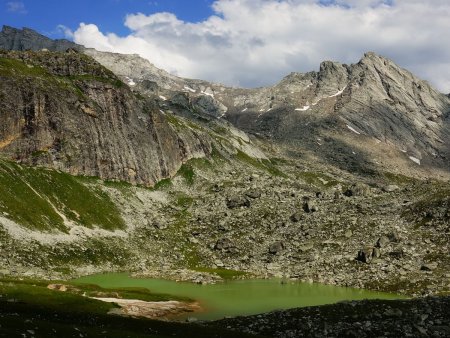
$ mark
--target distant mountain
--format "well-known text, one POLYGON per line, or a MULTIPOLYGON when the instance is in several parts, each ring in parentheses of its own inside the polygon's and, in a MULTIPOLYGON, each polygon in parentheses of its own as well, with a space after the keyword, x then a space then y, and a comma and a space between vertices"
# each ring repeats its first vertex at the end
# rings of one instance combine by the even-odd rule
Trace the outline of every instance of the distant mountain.
MULTIPOLYGON (((112 71, 135 91, 166 103, 189 106, 197 113, 212 118, 220 118, 228 120, 238 128, 263 139, 269 139, 291 149, 291 155, 300 149, 314 154, 326 162, 337 164, 348 170, 369 169, 384 166, 408 170, 412 168, 437 168, 448 172, 450 164, 450 98, 387 59, 372 53, 367 53, 357 64, 348 65, 327 61, 322 63, 318 72, 292 73, 275 86, 255 89, 233 88, 205 81, 180 78, 156 67, 137 55, 126 55, 104 52, 88 49, 65 40, 51 40, 29 29, 18 30, 5 26, 0 36, 0 47, 7 49, 23 49, 27 46, 31 49, 38 50, 44 48, 55 51, 75 48, 92 57, 105 67, 112 71)), ((191 119, 196 117, 189 113, 183 115, 191 119)))
POLYGON ((274 139, 314 148, 318 152, 336 158, 344 151, 367 152, 382 158, 389 154, 392 158, 410 159, 412 163, 450 168, 450 101, 448 96, 440 93, 429 85, 387 59, 372 53, 368 53, 355 65, 344 65, 333 62, 322 62, 319 71, 305 74, 292 73, 273 87, 254 90, 227 90, 217 98, 230 107, 226 117, 238 127, 250 133, 261 134, 274 139))
POLYGON ((8 26, 3 26, 2 30, 0 33, 0 49, 11 50, 16 50, 20 51, 29 50, 37 51, 43 49, 47 49, 50 51, 65 51, 70 48, 78 50, 84 50, 85 48, 68 40, 64 39, 53 40, 40 34, 33 30, 28 28, 18 29, 8 26))
POLYGON ((239 128, 253 135, 277 142, 297 150, 301 148, 312 152, 327 162, 336 163, 349 170, 357 170, 361 167, 374 168, 384 165, 390 168, 423 168, 436 167, 448 172, 450 156, 450 100, 448 96, 438 92, 425 81, 421 80, 389 60, 373 53, 368 53, 355 65, 346 65, 328 61, 322 63, 318 72, 292 73, 273 87, 251 89, 233 88, 205 81, 179 78, 159 69, 137 55, 125 55, 86 50, 85 52, 126 81, 131 81, 135 90, 149 95, 153 94, 176 100, 181 92, 188 97, 197 110, 215 117, 225 118, 239 128), (355 166, 350 163, 360 163, 355 166))

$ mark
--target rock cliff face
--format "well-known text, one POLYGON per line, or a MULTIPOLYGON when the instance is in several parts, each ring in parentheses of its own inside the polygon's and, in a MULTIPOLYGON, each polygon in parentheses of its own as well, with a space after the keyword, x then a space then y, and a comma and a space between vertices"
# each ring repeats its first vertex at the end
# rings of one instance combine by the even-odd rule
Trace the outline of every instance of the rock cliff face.
POLYGON ((164 178, 172 176, 180 167, 183 162, 191 158, 207 156, 212 150, 207 137, 198 130, 194 131, 187 128, 175 128, 152 100, 137 96, 111 72, 100 65, 91 58, 73 51, 62 53, 30 52, 0 52, 0 95, 2 103, 0 107, 0 152, 23 163, 46 166, 77 174, 100 177, 106 179, 117 179, 149 186, 164 178))

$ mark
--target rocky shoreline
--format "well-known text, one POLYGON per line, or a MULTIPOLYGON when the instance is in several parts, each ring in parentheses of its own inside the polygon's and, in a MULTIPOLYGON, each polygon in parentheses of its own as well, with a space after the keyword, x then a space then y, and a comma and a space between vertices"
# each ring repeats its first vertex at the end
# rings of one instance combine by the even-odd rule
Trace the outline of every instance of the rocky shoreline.
POLYGON ((109 314, 136 317, 142 317, 151 319, 166 320, 174 320, 177 316, 189 313, 203 312, 203 310, 198 302, 194 302, 190 303, 177 301, 167 301, 149 302, 140 300, 130 299, 108 298, 91 297, 94 299, 110 303, 114 303, 120 306, 120 308, 110 309, 109 314))
POLYGON ((210 323, 207 325, 215 326, 265 337, 287 338, 302 337, 418 337, 450 337, 449 315, 450 311, 450 297, 427 297, 417 299, 388 301, 374 300, 343 302, 331 305, 295 309, 283 311, 277 311, 265 314, 227 319, 210 323))

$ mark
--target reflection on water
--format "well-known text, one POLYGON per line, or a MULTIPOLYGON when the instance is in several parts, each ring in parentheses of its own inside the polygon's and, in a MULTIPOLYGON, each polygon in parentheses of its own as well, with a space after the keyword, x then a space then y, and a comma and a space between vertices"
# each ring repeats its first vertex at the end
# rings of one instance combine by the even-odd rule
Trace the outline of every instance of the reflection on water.
POLYGON ((229 281, 222 283, 210 285, 202 285, 154 279, 134 279, 125 274, 114 273, 89 276, 77 279, 76 282, 95 284, 105 288, 132 287, 144 287, 156 293, 164 293, 191 298, 199 301, 207 311, 203 313, 196 313, 195 317, 201 319, 218 319, 228 316, 248 315, 282 309, 328 304, 346 300, 376 299, 398 299, 403 297, 396 295, 350 288, 339 287, 326 285, 295 282, 281 283, 279 279, 261 280, 247 280, 229 281))

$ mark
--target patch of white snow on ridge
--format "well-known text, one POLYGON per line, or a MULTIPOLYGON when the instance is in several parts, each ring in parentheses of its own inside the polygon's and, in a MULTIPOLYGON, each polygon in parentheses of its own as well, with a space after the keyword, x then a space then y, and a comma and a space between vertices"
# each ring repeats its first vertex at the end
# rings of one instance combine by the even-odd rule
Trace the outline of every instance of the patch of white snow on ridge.
POLYGON ((294 110, 299 111, 306 111, 311 108, 310 107, 308 104, 307 106, 303 106, 303 108, 297 108, 294 110))
POLYGON ((166 113, 162 110, 158 110, 164 115, 166 115, 166 113))
POLYGON ((190 87, 185 85, 184 88, 184 89, 189 91, 193 93, 196 93, 196 89, 195 91, 194 89, 190 87))
POLYGON ((214 97, 215 96, 211 93, 203 91, 201 91, 201 94, 212 97, 213 99, 214 97))
POLYGON ((352 127, 348 125, 347 124, 347 128, 353 132, 359 135, 362 134, 356 130, 352 127))
POLYGON ((126 77, 127 83, 129 86, 135 86, 136 84, 132 78, 126 77))
POLYGON ((421 165, 421 163, 420 159, 417 158, 412 156, 409 156, 409 159, 419 165, 421 165))
POLYGON ((269 108, 269 109, 265 111, 268 112, 272 110, 274 108, 269 108))
POLYGON ((342 94, 346 88, 346 85, 343 89, 334 94, 328 97, 334 97, 338 96, 342 94))
POLYGON ((167 99, 167 98, 161 95, 158 97, 164 101, 168 100, 167 99))
POLYGON ((241 112, 244 112, 248 110, 248 108, 244 108, 241 112))
POLYGON ((262 112, 264 111, 264 108, 263 108, 258 111, 262 112))

